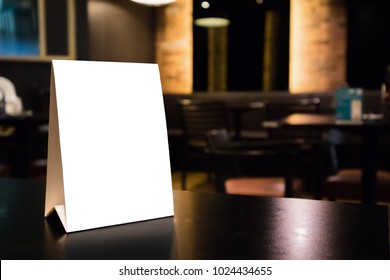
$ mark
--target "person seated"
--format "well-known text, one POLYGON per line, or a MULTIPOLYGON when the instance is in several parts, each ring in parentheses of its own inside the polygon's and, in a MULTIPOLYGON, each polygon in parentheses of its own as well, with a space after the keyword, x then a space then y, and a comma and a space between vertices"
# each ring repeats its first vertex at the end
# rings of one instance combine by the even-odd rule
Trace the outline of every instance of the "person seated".
POLYGON ((4 113, 8 115, 16 115, 22 113, 23 109, 23 106, 21 98, 17 96, 15 87, 13 83, 8 79, 0 76, 0 111, 1 109, 3 114, 4 113))

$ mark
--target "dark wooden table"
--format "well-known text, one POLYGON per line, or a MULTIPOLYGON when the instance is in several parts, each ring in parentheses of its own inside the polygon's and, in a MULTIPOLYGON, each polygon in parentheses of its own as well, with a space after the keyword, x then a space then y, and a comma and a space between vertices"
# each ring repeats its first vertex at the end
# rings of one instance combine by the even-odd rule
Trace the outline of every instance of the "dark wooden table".
POLYGON ((43 217, 45 186, 41 183, 15 179, 0 179, 0 259, 187 259, 389 259, 389 243, 388 208, 384 206, 363 204, 352 204, 324 201, 284 198, 256 197, 184 191, 174 191, 175 216, 166 218, 109 227, 66 234, 57 216, 52 216, 47 219, 43 217))
POLYGON ((260 101, 252 101, 254 102, 244 103, 232 103, 226 104, 226 107, 228 111, 232 114, 233 114, 234 130, 234 136, 237 140, 242 138, 242 130, 243 115, 244 113, 256 110, 264 110, 265 106, 265 103, 260 101))
POLYGON ((377 175, 377 146, 380 135, 386 134, 390 134, 390 122, 383 120, 374 120, 363 121, 360 123, 341 123, 337 122, 334 115, 300 114, 293 114, 277 122, 279 126, 311 129, 320 130, 318 129, 327 130, 333 128, 352 133, 361 137, 362 141, 362 203, 376 203, 378 191, 377 175))

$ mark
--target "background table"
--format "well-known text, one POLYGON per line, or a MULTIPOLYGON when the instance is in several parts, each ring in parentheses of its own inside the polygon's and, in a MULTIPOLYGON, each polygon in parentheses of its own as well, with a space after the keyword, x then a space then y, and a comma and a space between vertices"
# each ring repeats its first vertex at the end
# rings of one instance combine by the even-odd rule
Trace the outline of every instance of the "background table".
POLYGON ((386 206, 359 204, 349 204, 324 201, 284 198, 256 197, 184 191, 174 191, 175 216, 166 218, 66 234, 56 215, 46 220, 43 216, 45 187, 37 182, 12 179, 0 179, 0 259, 389 259, 389 243, 388 210, 386 206))
POLYGON ((364 121, 360 123, 338 123, 335 118, 334 114, 327 115, 313 114, 293 114, 277 122, 279 123, 277 124, 284 127, 291 127, 313 129, 319 130, 320 129, 325 130, 333 128, 356 134, 361 137, 362 141, 362 190, 362 203, 376 203, 377 199, 378 187, 376 175, 377 171, 377 149, 378 139, 380 135, 386 134, 390 134, 390 122, 384 120, 368 121, 364 121))
POLYGON ((265 106, 265 103, 260 101, 252 101, 254 102, 244 103, 232 103, 226 104, 227 111, 233 114, 234 130, 234 135, 236 139, 241 139, 243 130, 242 126, 243 122, 243 117, 244 113, 245 113, 257 110, 260 111, 264 110, 265 106))

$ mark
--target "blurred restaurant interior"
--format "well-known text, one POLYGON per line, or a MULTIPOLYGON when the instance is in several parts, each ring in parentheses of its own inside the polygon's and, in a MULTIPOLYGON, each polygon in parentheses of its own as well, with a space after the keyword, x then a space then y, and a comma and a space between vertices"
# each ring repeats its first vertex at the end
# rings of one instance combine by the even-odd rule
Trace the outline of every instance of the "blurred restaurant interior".
MULTIPOLYGON (((62 59, 125 62, 157 63, 160 71, 168 134, 173 190, 203 191, 255 196, 273 196, 390 205, 390 133, 390 127, 383 123, 390 118, 390 24, 388 17, 390 2, 381 0, 208 0, 179 0, 163 6, 150 6, 127 0, 2 0, 0 4, 0 88, 2 95, 0 123, 0 176, 45 181, 46 170, 51 60, 62 59), (348 88, 360 96, 358 117, 337 126, 337 91, 348 88), (12 91, 13 98, 3 92, 7 89, 12 91)), ((109 129, 102 128, 102 133, 109 133, 109 129)))
MULTIPOLYGON (((180 173, 183 163, 183 150, 184 142, 181 119, 177 103, 182 99, 205 101, 222 101, 226 104, 229 129, 240 129, 240 135, 255 139, 267 137, 268 129, 263 126, 263 120, 279 119, 293 113, 329 113, 334 111, 334 97, 336 89, 343 86, 364 88, 365 110, 377 114, 381 109, 379 100, 382 85, 386 82, 386 69, 390 62, 390 38, 386 16, 389 4, 385 1, 290 1, 284 0, 262 1, 214 1, 208 9, 203 8, 204 1, 181 0, 163 7, 144 6, 127 0, 105 1, 101 0, 59 1, 55 5, 45 0, 45 48, 34 55, 28 53, 29 48, 23 46, 42 27, 42 22, 37 22, 37 13, 43 10, 39 1, 2 1, 2 22, 12 10, 16 24, 10 31, 3 27, 1 34, 2 42, 10 42, 1 46, 0 75, 10 80, 22 102, 23 110, 38 116, 48 116, 51 58, 152 63, 159 63, 163 90, 171 156, 171 166, 176 187, 181 189, 180 173), (208 16, 227 18, 227 24, 215 27, 198 25, 192 21, 208 16), (315 98, 319 102, 314 106, 299 106, 299 102, 307 102, 315 98), (253 109, 249 107, 257 102, 266 104, 253 109), (35 24, 26 24, 27 20, 35 20, 35 24), (273 103, 280 106, 270 109, 273 103)), ((4 165, 3 176, 45 176, 45 161, 47 146, 47 128, 40 122, 31 139, 30 147, 23 147, 29 154, 30 161, 28 170, 12 170, 24 156, 16 158, 12 148, 18 151, 21 147, 12 147, 12 127, 4 125, 2 161, 4 165)), ((361 160, 359 138, 333 131, 336 145, 338 168, 358 168, 361 160)), ((214 189, 208 173, 204 158, 187 158, 186 165, 196 184, 199 180, 214 189)), ((389 168, 386 153, 381 152, 379 166, 385 170, 389 168)), ((296 173, 305 172, 303 167, 296 173)))

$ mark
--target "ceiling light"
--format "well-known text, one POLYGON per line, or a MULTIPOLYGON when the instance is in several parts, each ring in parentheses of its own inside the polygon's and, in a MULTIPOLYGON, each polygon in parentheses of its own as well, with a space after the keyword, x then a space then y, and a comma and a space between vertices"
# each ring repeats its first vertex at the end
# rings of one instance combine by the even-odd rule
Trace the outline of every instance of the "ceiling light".
POLYGON ((223 27, 228 26, 230 22, 228 19, 224 18, 213 17, 210 17, 206 18, 200 18, 195 20, 194 23, 196 25, 202 27, 223 27))
POLYGON ((208 9, 210 7, 210 3, 206 1, 204 1, 201 3, 201 7, 204 9, 208 9))
POLYGON ((194 24, 197 26, 209 28, 218 27, 227 27, 230 23, 229 19, 227 18, 227 14, 222 3, 217 1, 205 0, 200 3, 201 8, 198 13, 197 17, 198 18, 194 20, 194 24))
POLYGON ((130 0, 132 1, 143 5, 152 6, 160 6, 169 4, 174 2, 177 0, 130 0))

